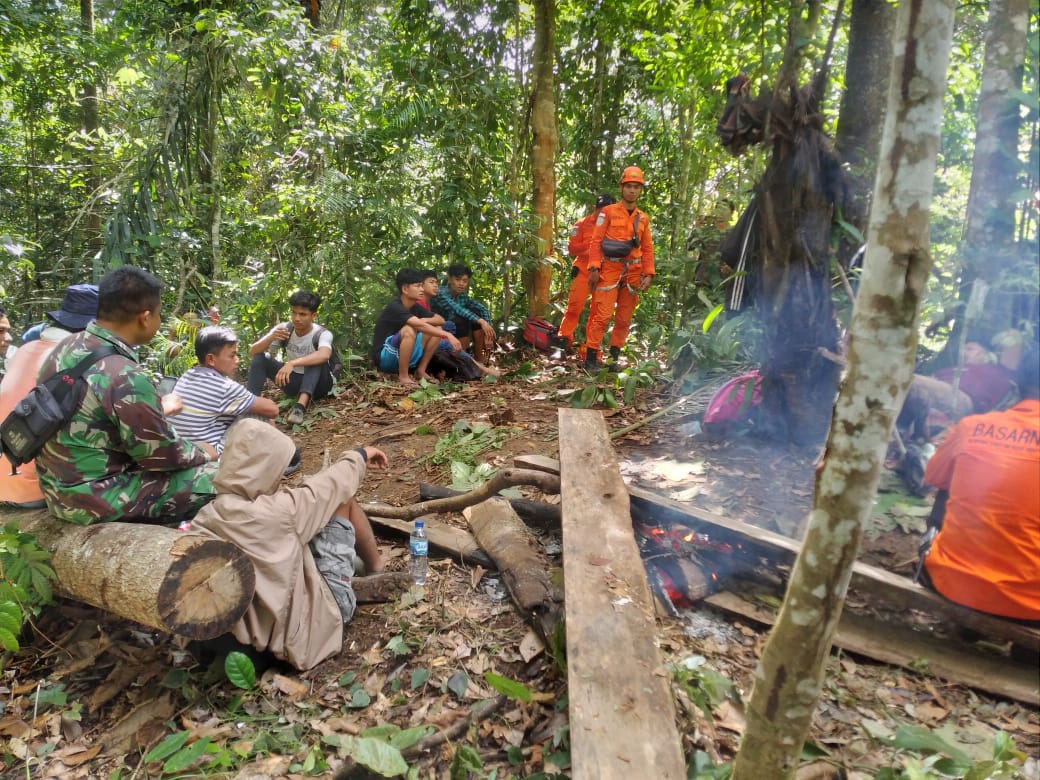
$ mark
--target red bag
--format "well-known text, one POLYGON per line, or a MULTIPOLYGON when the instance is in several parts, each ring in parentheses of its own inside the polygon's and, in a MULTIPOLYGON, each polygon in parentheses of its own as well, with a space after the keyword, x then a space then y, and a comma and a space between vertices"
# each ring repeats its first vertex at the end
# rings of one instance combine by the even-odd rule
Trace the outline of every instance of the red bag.
POLYGON ((547 321, 539 317, 531 317, 526 320, 523 335, 524 340, 531 344, 536 348, 542 350, 549 350, 555 337, 557 336, 558 328, 547 321))

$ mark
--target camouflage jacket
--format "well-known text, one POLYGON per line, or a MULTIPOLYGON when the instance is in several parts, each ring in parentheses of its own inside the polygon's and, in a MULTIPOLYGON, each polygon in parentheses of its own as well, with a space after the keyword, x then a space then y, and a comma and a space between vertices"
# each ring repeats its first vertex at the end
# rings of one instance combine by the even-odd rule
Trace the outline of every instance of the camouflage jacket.
POLYGON ((100 359, 83 374, 88 390, 71 420, 44 447, 36 461, 40 487, 52 511, 64 520, 82 524, 123 518, 127 504, 132 506, 139 496, 141 484, 161 483, 164 492, 170 485, 188 493, 212 493, 211 468, 199 468, 209 463, 209 455, 195 444, 180 438, 163 414, 155 385, 139 366, 137 351, 110 331, 92 322, 85 331, 64 340, 45 360, 38 375, 42 380, 61 370, 69 369, 94 349, 111 344, 120 353, 100 359))

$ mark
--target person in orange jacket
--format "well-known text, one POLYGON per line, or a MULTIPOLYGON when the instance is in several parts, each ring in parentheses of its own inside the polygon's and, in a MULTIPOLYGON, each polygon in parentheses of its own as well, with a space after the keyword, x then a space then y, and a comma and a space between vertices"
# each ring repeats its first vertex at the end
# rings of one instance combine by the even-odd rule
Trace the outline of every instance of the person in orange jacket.
POLYGON ((594 290, 589 320, 586 329, 586 346, 585 367, 590 370, 599 370, 598 358, 601 342, 612 317, 614 321, 610 342, 611 361, 616 361, 626 340, 639 293, 649 288, 655 273, 653 245, 648 215, 635 206, 644 189, 644 177, 641 168, 631 166, 624 169, 620 182, 622 200, 600 210, 588 247, 589 284, 594 290))
POLYGON ((1015 377, 1022 400, 1007 410, 968 416, 955 425, 927 464, 923 481, 939 489, 929 526, 940 526, 936 535, 927 535, 918 579, 952 601, 983 612, 1040 625, 1040 479, 1040 361, 1035 350, 1023 357, 1015 377))
POLYGON ((588 245, 595 227, 596 219, 603 208, 616 202, 612 195, 604 193, 598 196, 592 212, 574 224, 568 244, 568 253, 574 257, 571 269, 571 283, 567 306, 557 334, 558 338, 565 341, 567 347, 573 343, 573 335, 585 305, 591 293, 588 277, 588 245))

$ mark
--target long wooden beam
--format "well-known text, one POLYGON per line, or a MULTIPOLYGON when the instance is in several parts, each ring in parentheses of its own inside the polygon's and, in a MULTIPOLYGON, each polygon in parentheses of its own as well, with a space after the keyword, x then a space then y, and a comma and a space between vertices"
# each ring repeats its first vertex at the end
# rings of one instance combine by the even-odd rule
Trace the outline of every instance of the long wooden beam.
MULTIPOLYGON (((1040 706, 1040 692, 1035 665, 1018 664, 1003 658, 966 651, 957 645, 902 625, 886 624, 883 631, 879 631, 878 622, 848 610, 843 610, 834 639, 834 646, 878 661, 920 672, 922 660, 927 660, 927 674, 975 688, 1001 697, 1023 702, 1034 707, 1040 706)), ((728 592, 720 592, 705 598, 707 603, 717 608, 769 626, 775 623, 775 611, 728 592)))
POLYGON ((571 753, 571 777, 575 780, 629 780, 634 777, 681 780, 687 775, 675 721, 674 698, 654 638, 657 634, 653 602, 633 532, 628 497, 601 413, 591 410, 559 409, 559 436, 561 455, 562 522, 571 753))
MULTIPOLYGON (((956 604, 908 579, 868 564, 855 562, 849 587, 859 592, 869 593, 899 611, 915 609, 975 630, 991 638, 1010 641, 1035 651, 1040 650, 1040 631, 956 604)), ((628 487, 633 515, 675 521, 709 534, 716 540, 741 545, 748 551, 766 558, 775 563, 792 564, 801 547, 800 542, 752 525, 675 501, 638 487, 628 487)), ((513 458, 520 467, 559 473, 560 462, 542 456, 524 456, 513 458)))

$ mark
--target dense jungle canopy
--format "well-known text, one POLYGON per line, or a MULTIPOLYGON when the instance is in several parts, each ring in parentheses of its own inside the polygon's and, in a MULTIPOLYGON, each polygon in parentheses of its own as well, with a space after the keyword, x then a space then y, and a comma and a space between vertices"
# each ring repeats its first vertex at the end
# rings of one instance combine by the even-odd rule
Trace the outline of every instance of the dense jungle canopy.
MULTIPOLYGON (((135 263, 155 271, 170 286, 166 312, 196 310, 218 302, 246 337, 283 316, 287 294, 302 286, 323 294, 322 320, 351 352, 364 355, 374 315, 391 294, 395 269, 465 262, 475 269, 473 288, 505 325, 543 306, 528 297, 535 268, 554 271, 548 317, 556 316, 569 279, 563 249, 572 222, 586 213, 597 191, 616 192, 620 169, 641 165, 649 185, 640 203, 653 219, 659 279, 642 299, 629 345, 639 357, 663 354, 680 370, 740 356, 754 359, 756 327, 746 322, 700 328, 724 298, 716 255, 721 232, 737 221, 770 159, 768 142, 734 158, 720 146, 715 127, 726 103, 726 80, 743 70, 754 94, 771 91, 782 80, 804 86, 828 64, 818 103, 823 129, 833 138, 880 137, 885 90, 861 59, 845 69, 856 28, 871 30, 892 7, 867 0, 843 8, 814 2, 779 2, 495 3, 467 0, 404 0, 398 3, 189 0, 5 0, 0 11, 0 289, 16 329, 38 320, 67 284, 95 280, 112 264, 135 263), (556 123, 541 137, 534 124, 536 84, 551 85, 556 123), (555 145, 551 179, 532 171, 546 137, 555 145), (537 68, 553 55, 551 78, 537 68), (552 233, 546 233, 545 203, 550 204, 552 233)), ((943 319, 974 275, 964 246, 989 5, 977 2, 958 7, 932 220, 935 275, 923 321, 943 319)), ((1036 297, 1037 29, 1033 5, 1013 99, 1016 147, 1002 152, 1014 165, 1005 195, 1014 213, 1004 232, 1016 251, 983 261, 991 288, 1036 297)), ((862 229, 862 216, 837 210, 830 242, 834 262, 847 261, 862 229)), ((848 144, 840 151, 855 189, 869 190, 875 152, 848 144)), ((869 45, 884 75, 891 44, 882 36, 869 45)), ((847 318, 848 298, 836 282, 833 291, 839 315, 847 318)))

